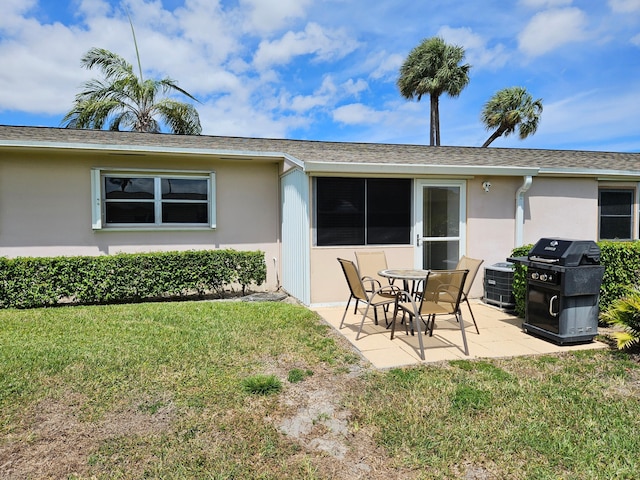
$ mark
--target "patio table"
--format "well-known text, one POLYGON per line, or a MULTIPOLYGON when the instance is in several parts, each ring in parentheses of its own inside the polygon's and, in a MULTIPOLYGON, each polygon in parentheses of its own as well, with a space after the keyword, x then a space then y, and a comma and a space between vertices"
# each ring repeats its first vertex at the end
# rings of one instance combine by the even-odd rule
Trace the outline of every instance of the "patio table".
POLYGON ((404 290, 413 294, 415 293, 416 283, 424 280, 429 272, 429 270, 421 269, 386 269, 378 272, 380 276, 394 280, 402 280, 404 285, 404 290), (409 291, 408 285, 411 280, 412 284, 412 288, 409 291))

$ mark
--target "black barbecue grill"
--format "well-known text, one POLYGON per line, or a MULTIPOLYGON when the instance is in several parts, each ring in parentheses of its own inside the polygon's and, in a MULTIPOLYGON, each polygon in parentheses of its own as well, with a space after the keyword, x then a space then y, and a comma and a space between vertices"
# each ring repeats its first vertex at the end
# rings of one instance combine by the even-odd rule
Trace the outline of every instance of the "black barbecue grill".
POLYGON ((523 326, 524 331, 542 336, 560 344, 592 341, 597 334, 599 310, 598 305, 600 288, 605 267, 600 265, 600 250, 595 242, 554 238, 542 238, 534 246, 526 257, 508 258, 509 261, 527 266, 526 311, 523 326))

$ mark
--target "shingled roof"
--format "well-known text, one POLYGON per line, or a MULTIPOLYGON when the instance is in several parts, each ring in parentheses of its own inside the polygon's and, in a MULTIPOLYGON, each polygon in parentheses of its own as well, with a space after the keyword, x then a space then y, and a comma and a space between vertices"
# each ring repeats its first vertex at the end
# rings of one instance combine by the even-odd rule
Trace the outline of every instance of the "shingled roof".
POLYGON ((483 168, 494 168, 535 170, 536 174, 579 175, 640 177, 640 153, 623 153, 590 151, 468 147, 342 142, 233 137, 201 135, 194 136, 54 128, 44 127, 0 126, 0 148, 62 148, 136 150, 160 151, 222 155, 226 154, 283 158, 293 158, 308 167, 312 165, 326 172, 334 168, 376 167, 447 167, 476 170, 483 168))

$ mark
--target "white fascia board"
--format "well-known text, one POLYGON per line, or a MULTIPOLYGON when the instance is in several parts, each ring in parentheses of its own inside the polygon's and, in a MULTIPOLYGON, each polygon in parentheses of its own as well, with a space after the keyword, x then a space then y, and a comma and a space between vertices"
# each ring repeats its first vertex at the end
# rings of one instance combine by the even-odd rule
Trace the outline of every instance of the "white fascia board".
POLYGON ((595 177, 599 180, 612 180, 635 179, 640 179, 640 170, 629 171, 625 170, 598 170, 594 169, 588 170, 576 168, 540 168, 539 173, 540 176, 573 177, 595 177))
POLYGON ((0 141, 0 147, 44 148, 64 150, 101 151, 109 153, 138 154, 168 154, 201 155, 221 157, 233 159, 270 158, 283 160, 285 155, 278 152, 246 151, 198 148, 162 147, 131 145, 118 145, 70 143, 38 142, 0 141))
POLYGON ((411 175, 462 175, 466 176, 475 175, 518 176, 537 176, 540 169, 536 168, 499 166, 447 165, 430 165, 375 163, 370 164, 341 162, 304 162, 305 172, 310 174, 327 173, 376 174, 411 175))
POLYGON ((304 161, 300 160, 293 156, 285 153, 281 154, 284 159, 299 168, 304 169, 305 163, 304 161))

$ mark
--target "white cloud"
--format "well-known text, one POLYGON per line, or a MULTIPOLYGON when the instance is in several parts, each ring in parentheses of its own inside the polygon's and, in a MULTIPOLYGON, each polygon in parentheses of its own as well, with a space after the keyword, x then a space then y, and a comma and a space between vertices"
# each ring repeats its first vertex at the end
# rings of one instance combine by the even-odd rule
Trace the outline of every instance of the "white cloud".
MULTIPOLYGON (((298 95, 291 98, 286 105, 288 109, 300 114, 308 112, 314 108, 324 106, 327 102, 328 98, 326 96, 310 95, 298 95)), ((284 102, 288 101, 284 98, 282 98, 284 102)))
POLYGON ((631 43, 635 45, 640 47, 640 34, 638 34, 636 35, 630 39, 631 43))
POLYGON ((486 44, 487 42, 484 38, 474 32, 469 28, 453 28, 448 26, 444 26, 439 29, 438 34, 448 43, 461 46, 465 49, 466 57, 466 61, 474 67, 485 67, 494 68, 501 67, 508 61, 508 55, 505 51, 505 45, 499 44, 492 48, 488 48, 486 44))
POLYGON ((404 60, 403 56, 399 54, 390 54, 383 50, 384 51, 375 52, 368 57, 364 63, 366 70, 370 72, 370 78, 378 80, 376 79, 391 78, 394 82, 398 75, 399 70, 404 60))
POLYGON ((308 113, 315 108, 320 107, 325 107, 336 103, 339 89, 330 75, 324 77, 319 88, 310 95, 291 95, 288 91, 283 91, 280 96, 279 103, 279 108, 285 111, 289 110, 301 114, 308 113))
POLYGON ((362 79, 357 79, 355 82, 353 79, 349 79, 341 85, 347 95, 358 96, 362 92, 367 90, 368 86, 367 82, 362 79))
POLYGON ((296 95, 292 96, 287 92, 282 92, 279 101, 279 108, 296 112, 298 114, 309 114, 313 109, 320 108, 330 108, 345 98, 358 97, 360 93, 369 88, 367 82, 362 79, 353 80, 349 79, 338 86, 331 75, 326 75, 323 79, 321 86, 310 95, 296 95))
POLYGON ((232 96, 226 96, 214 102, 198 107, 202 127, 204 135, 225 135, 234 136, 283 138, 289 128, 298 126, 304 123, 297 117, 285 118, 276 118, 268 112, 256 110, 252 104, 240 102, 232 96))
POLYGON ((429 113, 425 111, 424 106, 416 102, 407 102, 400 100, 384 104, 379 108, 360 103, 347 104, 336 108, 333 113, 333 120, 345 127, 350 128, 348 140, 352 141, 392 143, 428 143, 429 128, 428 123, 429 113))
POLYGON ((358 47, 358 43, 352 39, 341 29, 326 29, 315 23, 309 23, 303 32, 295 32, 289 31, 279 39, 272 41, 262 41, 254 57, 254 65, 259 69, 264 69, 272 66, 288 64, 294 57, 313 54, 318 60, 334 60, 342 58, 350 53, 358 47))
POLYGON ((379 122, 382 115, 381 113, 366 105, 358 103, 338 107, 333 112, 333 119, 338 122, 345 124, 351 125, 355 124, 359 125, 366 124, 374 124, 379 122))
POLYGON ((24 25, 31 22, 23 16, 32 9, 36 5, 37 1, 35 0, 24 1, 20 0, 8 0, 8 4, 3 2, 2 7, 2 13, 0 16, 0 34, 13 36, 20 32, 24 25))
POLYGON ((2 5, 3 11, 3 17, 8 16, 13 16, 22 15, 29 11, 37 5, 38 0, 4 0, 2 5))
POLYGON ((209 0, 187 0, 185 6, 175 10, 172 21, 169 25, 158 32, 173 41, 183 39, 191 43, 199 55, 203 55, 206 61, 217 63, 224 61, 233 55, 238 55, 243 50, 239 39, 241 33, 239 23, 233 13, 223 11, 217 2, 213 2, 209 0))
POLYGON ((613 12, 620 13, 629 13, 633 12, 640 11, 640 0, 609 0, 608 3, 613 12))
POLYGON ((306 8, 313 2, 310 0, 240 0, 240 5, 247 9, 247 31, 270 32, 276 31, 283 27, 293 19, 304 18, 306 14, 306 8))
POLYGON ((586 14, 578 8, 567 8, 550 10, 536 14, 518 37, 520 50, 532 57, 543 55, 565 44, 582 40, 586 38, 585 28, 587 24, 586 14))
POLYGON ((111 12, 111 5, 107 2, 103 0, 80 0, 78 3, 78 13, 91 17, 105 16, 111 12))
POLYGON ((47 25, 40 25, 35 20, 27 19, 19 24, 18 28, 11 37, 0 42, 0 56, 2 67, 0 74, 0 109, 12 109, 35 113, 56 114, 69 108, 80 84, 91 76, 80 67, 80 57, 87 50, 83 45, 85 35, 58 23, 47 25))

